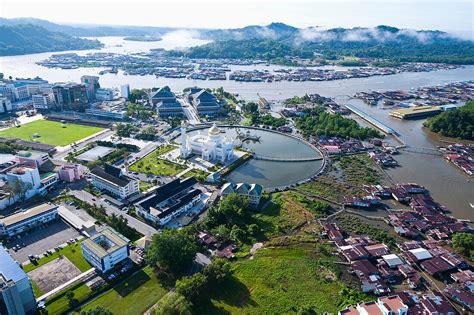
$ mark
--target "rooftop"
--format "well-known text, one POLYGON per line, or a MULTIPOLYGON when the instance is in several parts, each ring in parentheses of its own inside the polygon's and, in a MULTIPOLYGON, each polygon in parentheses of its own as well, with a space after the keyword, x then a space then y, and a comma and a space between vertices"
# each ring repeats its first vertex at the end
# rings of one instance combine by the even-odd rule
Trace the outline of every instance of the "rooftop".
POLYGON ((2 246, 0 246, 0 275, 2 275, 5 280, 9 281, 11 280, 16 282, 21 280, 26 277, 25 273, 18 263, 12 258, 6 249, 2 246))
POLYGON ((48 203, 45 203, 38 206, 28 209, 25 211, 16 213, 7 217, 3 218, 0 219, 0 224, 2 224, 6 226, 9 226, 30 218, 34 217, 57 208, 57 205, 52 204, 48 203))
POLYGON ((129 243, 129 240, 111 228, 106 228, 106 229, 83 241, 82 244, 84 246, 94 253, 97 257, 102 258, 108 255, 125 246, 129 243), (106 246, 102 246, 100 242, 105 241, 106 246))

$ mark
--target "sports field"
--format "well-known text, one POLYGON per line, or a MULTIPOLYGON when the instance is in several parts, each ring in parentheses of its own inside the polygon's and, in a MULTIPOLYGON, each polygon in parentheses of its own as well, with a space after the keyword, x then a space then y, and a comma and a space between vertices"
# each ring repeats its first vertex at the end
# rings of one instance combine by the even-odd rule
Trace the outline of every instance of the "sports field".
POLYGON ((101 131, 104 128, 97 127, 74 124, 68 124, 70 123, 63 124, 59 122, 43 120, 38 120, 25 124, 24 124, 19 127, 14 127, 1 131, 0 132, 0 137, 17 138, 28 141, 36 141, 42 143, 58 146, 65 146, 101 131))

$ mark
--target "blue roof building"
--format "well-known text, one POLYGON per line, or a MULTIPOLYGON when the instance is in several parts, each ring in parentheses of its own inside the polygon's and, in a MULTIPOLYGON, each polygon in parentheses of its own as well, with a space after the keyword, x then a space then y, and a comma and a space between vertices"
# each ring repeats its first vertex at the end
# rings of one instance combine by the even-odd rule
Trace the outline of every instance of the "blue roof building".
POLYGON ((0 314, 22 315, 27 314, 34 314, 36 310, 36 302, 30 281, 27 275, 20 266, 10 255, 4 247, 0 245, 0 314))

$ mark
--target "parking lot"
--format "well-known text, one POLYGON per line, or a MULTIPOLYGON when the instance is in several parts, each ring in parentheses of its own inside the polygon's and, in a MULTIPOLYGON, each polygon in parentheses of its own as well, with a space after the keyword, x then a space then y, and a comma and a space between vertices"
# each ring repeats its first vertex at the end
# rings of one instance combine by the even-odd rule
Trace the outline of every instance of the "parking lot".
POLYGON ((64 243, 70 239, 80 236, 80 234, 66 223, 59 218, 55 221, 47 224, 30 231, 19 237, 18 236, 9 242, 5 244, 12 256, 21 263, 28 261, 28 255, 40 255, 46 251, 64 243), (15 251, 12 248, 18 245, 22 248, 15 251))

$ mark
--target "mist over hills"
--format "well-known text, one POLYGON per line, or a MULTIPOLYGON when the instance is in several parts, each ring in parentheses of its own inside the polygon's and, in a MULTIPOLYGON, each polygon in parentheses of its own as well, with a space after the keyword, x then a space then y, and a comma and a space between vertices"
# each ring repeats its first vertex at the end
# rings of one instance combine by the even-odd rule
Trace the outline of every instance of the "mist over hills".
MULTIPOLYGON (((203 39, 213 40, 209 44, 179 51, 171 51, 170 56, 185 56, 193 58, 258 58, 268 60, 291 57, 310 58, 322 54, 327 60, 347 56, 393 59, 397 61, 419 61, 470 64, 474 63, 474 41, 457 38, 452 34, 435 30, 421 30, 403 29, 382 25, 374 27, 334 28, 315 27, 299 28, 276 22, 265 26, 253 25, 240 28, 224 29, 186 29, 192 31, 203 39)), ((0 55, 22 54, 38 52, 96 48, 100 47, 100 43, 77 38, 80 37, 124 36, 160 36, 183 28, 141 26, 85 25, 65 25, 34 18, 20 18, 10 19, 0 18, 0 55), (50 38, 49 42, 43 39, 50 38)))

